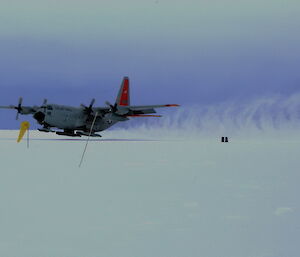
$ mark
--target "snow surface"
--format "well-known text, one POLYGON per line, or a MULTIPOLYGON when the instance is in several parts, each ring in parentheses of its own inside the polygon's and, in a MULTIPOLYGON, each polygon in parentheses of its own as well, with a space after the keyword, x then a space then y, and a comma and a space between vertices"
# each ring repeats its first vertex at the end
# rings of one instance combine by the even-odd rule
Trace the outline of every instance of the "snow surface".
POLYGON ((94 257, 98 256, 113 257, 180 257, 184 256, 223 257, 298 257, 300 251, 299 188, 299 156, 300 138, 296 133, 287 135, 282 132, 268 136, 262 133, 258 135, 229 137, 230 143, 220 143, 220 135, 180 137, 171 131, 163 135, 155 132, 116 130, 103 133, 103 138, 99 141, 91 141, 81 168, 78 166, 85 142, 81 140, 67 140, 55 135, 36 132, 30 132, 30 148, 26 149, 26 141, 16 144, 18 131, 0 131, 1 164, 0 175, 0 256, 60 257, 94 257))

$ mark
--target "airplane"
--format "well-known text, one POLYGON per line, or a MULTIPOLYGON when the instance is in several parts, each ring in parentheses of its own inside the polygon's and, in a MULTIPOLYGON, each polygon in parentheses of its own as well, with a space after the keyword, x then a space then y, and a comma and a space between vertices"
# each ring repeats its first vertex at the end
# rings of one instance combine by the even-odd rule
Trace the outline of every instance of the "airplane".
POLYGON ((41 106, 22 106, 23 99, 21 96, 19 99, 18 105, 0 106, 0 108, 9 109, 14 109, 18 112, 16 118, 18 121, 19 114, 23 115, 27 115, 31 114, 38 124, 44 126, 38 130, 42 132, 52 132, 58 135, 74 137, 88 136, 95 137, 101 137, 101 135, 96 133, 107 129, 119 122, 123 122, 128 120, 132 117, 162 117, 159 115, 152 115, 156 113, 155 108, 170 107, 178 107, 178 104, 152 105, 138 106, 130 105, 130 93, 129 78, 124 76, 114 105, 107 101, 105 103, 108 107, 93 107, 96 99, 93 99, 88 107, 82 104, 78 107, 54 104, 48 104, 46 98, 41 106), (53 130, 52 128, 63 130, 61 131, 53 130))

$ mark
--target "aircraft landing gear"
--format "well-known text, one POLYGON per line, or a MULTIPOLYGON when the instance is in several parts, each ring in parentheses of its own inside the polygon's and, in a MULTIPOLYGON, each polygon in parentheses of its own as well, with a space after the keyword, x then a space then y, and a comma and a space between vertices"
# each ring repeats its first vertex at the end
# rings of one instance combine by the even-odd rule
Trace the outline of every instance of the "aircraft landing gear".
POLYGON ((76 134, 75 135, 74 130, 66 130, 62 131, 57 131, 56 134, 59 135, 74 137, 81 137, 81 135, 76 134))
MULTIPOLYGON (((77 131, 76 134, 82 136, 82 135, 85 136, 89 136, 89 134, 89 132, 87 132, 77 131)), ((103 137, 101 135, 94 133, 93 132, 90 136, 91 137, 103 137)))
POLYGON ((51 132, 55 132, 49 128, 51 127, 47 127, 45 126, 42 128, 38 129, 38 131, 43 132, 47 132, 45 133, 51 132))

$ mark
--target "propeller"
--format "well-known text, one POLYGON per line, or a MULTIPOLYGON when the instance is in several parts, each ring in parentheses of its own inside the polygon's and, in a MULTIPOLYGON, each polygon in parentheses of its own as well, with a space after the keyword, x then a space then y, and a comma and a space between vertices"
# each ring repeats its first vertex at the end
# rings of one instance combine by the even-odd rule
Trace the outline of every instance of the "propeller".
POLYGON ((95 102, 95 99, 92 99, 90 105, 88 107, 83 104, 81 104, 81 108, 82 106, 84 108, 84 112, 89 116, 93 113, 93 109, 92 108, 95 102))
POLYGON ((19 99, 18 106, 14 106, 14 109, 18 110, 17 111, 16 119, 17 121, 19 117, 19 113, 20 114, 22 110, 22 105, 23 99, 21 96, 19 99))
POLYGON ((49 100, 45 99, 44 98, 43 103, 41 107, 42 108, 44 108, 44 112, 46 112, 47 105, 47 101, 49 100))
POLYGON ((109 101, 106 101, 105 104, 111 108, 111 112, 115 113, 116 111, 117 113, 117 106, 116 102, 113 106, 109 101))
POLYGON ((47 101, 49 100, 45 99, 43 101, 42 107, 43 105, 43 107, 47 105, 47 101))
POLYGON ((121 119, 125 117, 123 116, 129 113, 128 112, 129 110, 125 108, 121 109, 123 108, 118 108, 118 104, 116 102, 113 106, 110 102, 107 101, 104 103, 110 107, 109 113, 110 112, 112 116, 117 117, 119 120, 121 116, 121 119))

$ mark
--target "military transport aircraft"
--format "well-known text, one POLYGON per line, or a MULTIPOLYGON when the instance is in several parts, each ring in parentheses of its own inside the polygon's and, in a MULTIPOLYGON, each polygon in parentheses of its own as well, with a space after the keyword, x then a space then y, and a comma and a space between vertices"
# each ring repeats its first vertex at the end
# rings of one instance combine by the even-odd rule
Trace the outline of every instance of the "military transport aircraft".
POLYGON ((108 102, 105 103, 108 107, 93 107, 95 99, 92 100, 89 106, 81 105, 80 107, 76 107, 54 104, 48 104, 46 98, 41 106, 23 106, 22 103, 23 99, 20 98, 17 106, 0 106, 0 108, 11 109, 17 110, 17 114, 16 119, 18 119, 19 114, 24 115, 32 114, 34 119, 43 127, 37 130, 44 132, 54 132, 59 135, 75 137, 87 136, 98 137, 102 136, 96 133, 104 130, 112 126, 118 122, 129 120, 130 117, 162 117, 159 115, 149 115, 157 112, 153 108, 168 107, 177 107, 177 104, 156 105, 138 106, 130 106, 130 96, 129 79, 128 77, 124 77, 117 97, 114 105, 108 102), (56 128, 64 131, 55 131, 50 128, 56 128))

